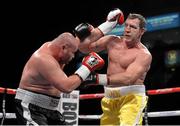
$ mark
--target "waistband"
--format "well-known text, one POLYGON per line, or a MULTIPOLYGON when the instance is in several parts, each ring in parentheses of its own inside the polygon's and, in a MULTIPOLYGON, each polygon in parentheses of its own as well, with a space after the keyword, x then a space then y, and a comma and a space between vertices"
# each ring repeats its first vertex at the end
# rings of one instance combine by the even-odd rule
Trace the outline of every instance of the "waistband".
POLYGON ((105 97, 110 98, 116 98, 127 95, 128 94, 136 94, 144 96, 146 95, 145 86, 143 85, 129 85, 131 86, 116 87, 110 87, 104 86, 104 93, 105 97))
POLYGON ((56 98, 49 96, 41 94, 40 94, 33 92, 18 88, 16 92, 15 100, 16 99, 22 100, 22 102, 26 103, 30 103, 38 106, 44 108, 52 110, 57 110, 58 108, 58 103, 59 105, 60 98, 56 98))

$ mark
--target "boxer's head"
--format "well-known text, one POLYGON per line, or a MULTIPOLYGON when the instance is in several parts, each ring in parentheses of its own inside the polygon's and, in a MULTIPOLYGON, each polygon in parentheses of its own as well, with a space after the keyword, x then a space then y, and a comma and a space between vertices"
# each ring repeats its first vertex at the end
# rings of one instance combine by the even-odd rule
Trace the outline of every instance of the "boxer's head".
POLYGON ((126 41, 126 43, 129 43, 127 44, 132 46, 135 43, 142 41, 140 40, 142 36, 146 30, 145 28, 146 24, 146 20, 145 19, 142 15, 138 14, 136 14, 132 13, 134 14, 129 14, 125 22, 124 33, 124 37, 126 41))
POLYGON ((138 14, 130 13, 127 18, 128 19, 138 19, 139 21, 139 26, 141 29, 145 29, 146 27, 146 20, 142 15, 138 14))
POLYGON ((59 55, 59 61, 60 63, 64 63, 66 64, 70 62, 74 57, 75 53, 78 49, 78 47, 80 42, 70 33, 66 32, 64 33, 63 33, 56 38, 55 42, 56 44, 59 48, 58 57, 59 55))

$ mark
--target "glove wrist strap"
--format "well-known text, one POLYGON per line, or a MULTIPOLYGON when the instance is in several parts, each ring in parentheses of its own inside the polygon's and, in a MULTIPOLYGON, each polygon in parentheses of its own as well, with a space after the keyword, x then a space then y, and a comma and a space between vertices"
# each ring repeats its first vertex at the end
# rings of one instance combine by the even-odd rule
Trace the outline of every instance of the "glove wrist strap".
POLYGON ((98 26, 98 28, 105 36, 108 32, 112 31, 112 29, 116 26, 117 22, 118 21, 107 21, 98 26))
POLYGON ((97 75, 98 77, 97 76, 98 80, 97 80, 100 85, 107 85, 109 83, 108 78, 106 74, 99 74, 97 75))
POLYGON ((83 81, 89 76, 90 72, 90 71, 86 66, 82 65, 83 66, 79 66, 81 67, 74 73, 80 76, 83 81))

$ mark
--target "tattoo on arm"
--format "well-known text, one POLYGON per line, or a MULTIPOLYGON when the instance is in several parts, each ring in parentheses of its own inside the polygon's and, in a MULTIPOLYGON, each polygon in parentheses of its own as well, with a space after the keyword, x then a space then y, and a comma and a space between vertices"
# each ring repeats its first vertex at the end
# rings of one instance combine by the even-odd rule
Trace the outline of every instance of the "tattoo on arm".
POLYGON ((95 49, 98 49, 99 48, 97 42, 95 44, 95 49))

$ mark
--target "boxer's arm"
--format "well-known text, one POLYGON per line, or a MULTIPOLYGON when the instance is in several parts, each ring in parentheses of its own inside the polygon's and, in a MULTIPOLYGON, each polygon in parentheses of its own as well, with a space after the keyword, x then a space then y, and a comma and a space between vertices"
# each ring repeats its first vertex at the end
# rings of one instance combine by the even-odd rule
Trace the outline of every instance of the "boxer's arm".
MULTIPOLYGON (((76 35, 78 39, 80 39, 81 42, 79 46, 79 51, 85 54, 87 54, 91 52, 92 51, 98 52, 97 51, 93 49, 93 50, 88 47, 93 43, 94 43, 99 39, 104 36, 101 31, 97 28, 94 28, 92 25, 88 24, 91 26, 87 26, 92 28, 86 28, 86 31, 84 27, 83 30, 83 31, 85 30, 86 32, 82 32, 82 28, 78 28, 80 31, 74 30, 76 31, 74 31, 76 35), (87 34, 82 35, 80 34, 85 33, 87 34), (84 36, 82 37, 78 37, 79 36, 84 36), (89 33, 88 31, 89 29, 89 33)), ((81 23, 80 26, 82 25, 81 23)), ((78 26, 79 26, 78 24, 77 28, 78 26)), ((77 29, 76 27, 75 29, 77 29)))
POLYGON ((119 39, 119 37, 112 35, 107 35, 102 37, 96 41, 92 42, 89 40, 89 42, 86 38, 87 41, 83 43, 82 42, 79 46, 79 49, 81 52, 86 54, 93 51, 96 52, 100 52, 104 50, 107 50, 108 46, 108 44, 114 41, 117 41, 114 39, 119 39))
POLYGON ((144 75, 145 78, 145 76, 148 71, 149 70, 152 59, 152 56, 149 54, 141 54, 143 55, 139 55, 132 64, 129 65, 125 72, 115 74, 108 76, 109 78, 109 83, 115 85, 117 84, 118 86, 119 84, 126 85, 133 84, 144 75))
POLYGON ((80 36, 79 39, 81 40, 81 44, 79 46, 79 50, 83 53, 88 53, 92 51, 98 52, 98 51, 101 51, 106 48, 101 48, 100 46, 100 50, 99 49, 93 48, 98 46, 96 45, 105 46, 104 42, 100 42, 96 43, 97 39, 98 40, 109 32, 118 24, 122 25, 124 21, 124 16, 121 10, 117 8, 109 12, 109 13, 105 22, 104 22, 96 28, 95 28, 92 26, 91 25, 89 26, 85 25, 88 23, 83 23, 86 24, 82 26, 82 24, 78 25, 75 29, 75 32, 76 36, 80 36), (86 30, 85 30, 85 26, 86 26, 86 30), (85 32, 81 32, 84 31, 87 31, 85 32), (90 32, 87 32, 88 30, 90 32), (83 33, 83 35, 81 34, 83 33), (82 27, 79 27, 80 26, 82 27), (84 37, 81 37, 82 36, 84 37))
POLYGON ((41 75, 48 83, 53 85, 56 88, 62 92, 64 92, 68 93, 72 91, 72 90, 76 88, 80 85, 82 81, 80 77, 77 75, 73 75, 68 77, 64 72, 56 61, 51 57, 45 55, 45 56, 36 59, 39 60, 35 62, 39 62, 37 64, 37 69, 41 75))
POLYGON ((105 22, 98 26, 98 28, 103 34, 104 35, 105 35, 111 31, 113 30, 111 29, 114 29, 117 24, 118 24, 122 25, 124 22, 124 15, 122 11, 118 8, 113 9, 115 10, 110 11, 107 17, 106 22, 105 22))
POLYGON ((82 83, 85 85, 108 85, 109 83, 109 79, 107 75, 108 74, 100 74, 93 72, 86 78, 86 80, 82 83))
POLYGON ((83 82, 87 77, 88 77, 91 72, 97 69, 102 68, 105 63, 103 59, 96 53, 95 52, 91 52, 89 55, 83 58, 82 65, 80 67, 75 73, 76 75, 77 73, 78 77, 79 75, 83 82))
POLYGON ((117 24, 118 24, 122 25, 124 22, 124 17, 123 12, 119 9, 117 8, 109 12, 108 17, 107 15, 106 21, 101 24, 96 28, 95 28, 91 25, 87 23, 82 23, 77 26, 74 31, 75 35, 83 42, 81 43, 84 43, 87 37, 91 42, 93 42, 97 40, 101 37, 105 35, 111 31, 113 29, 114 29, 117 24))
POLYGON ((58 63, 52 58, 48 56, 43 56, 43 58, 38 58, 39 61, 38 62, 37 68, 39 72, 42 76, 44 78, 51 84, 59 90, 63 92, 67 92, 68 93, 77 88, 82 82, 82 81, 86 79, 86 78, 91 72, 92 71, 101 67, 104 65, 104 61, 99 55, 95 53, 91 53, 87 57, 86 56, 82 62, 82 66, 75 72, 75 74, 68 77, 60 67, 58 63))
POLYGON ((101 38, 94 42, 88 45, 90 46, 88 47, 90 51, 100 52, 104 50, 107 50, 108 48, 108 44, 109 44, 114 41, 116 41, 116 39, 120 39, 116 36, 112 35, 108 35, 101 37, 101 38))

